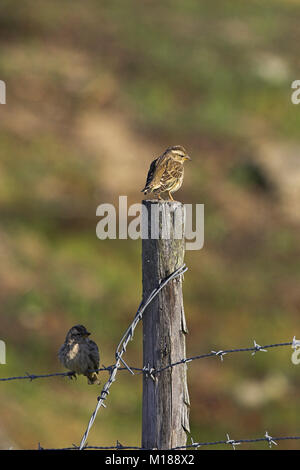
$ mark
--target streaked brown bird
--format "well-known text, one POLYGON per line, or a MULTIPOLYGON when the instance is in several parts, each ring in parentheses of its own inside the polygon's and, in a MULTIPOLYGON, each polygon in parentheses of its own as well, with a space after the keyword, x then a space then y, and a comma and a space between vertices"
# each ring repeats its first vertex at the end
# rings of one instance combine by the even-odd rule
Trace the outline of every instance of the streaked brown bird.
POLYGON ((182 186, 184 175, 184 169, 183 165, 186 160, 191 160, 184 147, 178 145, 167 148, 165 152, 151 163, 144 189, 141 191, 145 194, 152 193, 157 194, 159 199, 161 199, 160 193, 167 192, 170 200, 174 201, 171 193, 177 191, 182 186))
POLYGON ((58 353, 59 359, 62 365, 74 373, 85 375, 88 379, 88 384, 100 384, 99 374, 93 370, 99 369, 100 356, 97 344, 88 338, 90 334, 83 325, 75 325, 67 333, 64 344, 61 347, 58 353))

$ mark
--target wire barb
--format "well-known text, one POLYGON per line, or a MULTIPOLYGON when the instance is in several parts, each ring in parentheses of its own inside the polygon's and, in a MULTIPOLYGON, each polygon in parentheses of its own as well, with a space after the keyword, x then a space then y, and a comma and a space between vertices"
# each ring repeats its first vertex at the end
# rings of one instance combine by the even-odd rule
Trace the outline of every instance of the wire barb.
POLYGON ((300 340, 296 340, 296 338, 294 335, 292 342, 292 348, 295 350, 299 348, 300 348, 300 340))
POLYGON ((193 438, 191 437, 193 436, 190 436, 192 447, 196 448, 197 449, 201 447, 201 446, 198 442, 194 442, 193 438))
POLYGON ((219 356, 222 362, 223 362, 224 358, 223 360, 223 356, 227 354, 227 352, 225 352, 222 350, 221 350, 217 352, 215 351, 211 351, 214 355, 219 356))
POLYGON ((143 369, 142 370, 146 377, 150 377, 154 382, 158 379, 152 374, 155 372, 155 369, 150 367, 150 366, 149 362, 148 365, 143 367, 143 369))
POLYGON ((260 351, 265 352, 269 352, 265 349, 263 349, 263 347, 256 343, 255 339, 254 341, 254 345, 255 351, 252 352, 252 356, 253 356, 257 353, 256 352, 260 351))
POLYGON ((228 444, 232 445, 233 449, 236 450, 235 446, 242 444, 240 443, 242 442, 238 442, 234 440, 230 439, 229 434, 226 434, 227 438, 226 444, 228 444))
POLYGON ((276 446, 278 445, 273 438, 274 437, 269 436, 268 431, 267 432, 266 430, 265 437, 267 440, 269 444, 269 447, 272 448, 272 444, 276 445, 276 446))

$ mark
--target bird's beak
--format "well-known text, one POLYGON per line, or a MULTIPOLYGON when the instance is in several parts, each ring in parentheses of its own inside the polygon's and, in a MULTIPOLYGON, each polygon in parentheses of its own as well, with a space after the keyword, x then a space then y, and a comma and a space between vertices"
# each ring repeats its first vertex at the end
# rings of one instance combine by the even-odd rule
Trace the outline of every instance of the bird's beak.
POLYGON ((92 334, 90 332, 86 332, 85 337, 87 337, 92 334))
POLYGON ((185 160, 187 160, 191 161, 192 160, 190 156, 188 155, 186 155, 185 158, 185 160))

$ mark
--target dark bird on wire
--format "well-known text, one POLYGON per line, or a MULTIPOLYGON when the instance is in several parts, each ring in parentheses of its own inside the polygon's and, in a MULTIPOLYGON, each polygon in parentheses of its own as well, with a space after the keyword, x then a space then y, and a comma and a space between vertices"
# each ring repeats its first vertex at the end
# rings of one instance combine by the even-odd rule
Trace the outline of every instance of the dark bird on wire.
POLYGON ((93 370, 99 369, 100 357, 98 347, 96 343, 88 338, 90 334, 83 325, 74 325, 68 332, 64 343, 61 347, 58 353, 59 359, 63 366, 70 370, 75 374, 80 374, 85 375, 88 379, 88 384, 100 384, 99 374, 93 370))
POLYGON ((144 189, 140 192, 144 192, 144 194, 153 193, 158 195, 158 199, 161 199, 160 193, 167 192, 170 200, 174 201, 171 193, 177 191, 182 186, 184 174, 184 169, 183 165, 186 160, 191 160, 184 147, 178 145, 167 148, 165 152, 151 163, 144 189))

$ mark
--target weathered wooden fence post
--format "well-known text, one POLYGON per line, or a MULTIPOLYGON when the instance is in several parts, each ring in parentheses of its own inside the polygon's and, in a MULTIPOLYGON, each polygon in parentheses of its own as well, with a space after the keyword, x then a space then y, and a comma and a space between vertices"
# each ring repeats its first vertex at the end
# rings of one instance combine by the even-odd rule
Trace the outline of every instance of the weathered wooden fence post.
MULTIPOLYGON (((186 433, 189 429, 189 398, 187 384, 187 367, 185 363, 166 370, 159 374, 155 375, 155 380, 148 375, 144 375, 143 382, 142 441, 142 448, 168 449, 186 444, 186 433)), ((142 253, 143 283, 143 293, 144 299, 167 276, 183 265, 184 261, 184 215, 183 206, 180 202, 145 200, 143 206, 142 228, 143 232, 142 253)), ((159 294, 144 312, 143 319, 143 366, 158 369, 180 360, 186 357, 185 338, 187 331, 183 304, 182 289, 182 278, 179 277, 168 284, 159 294)))

